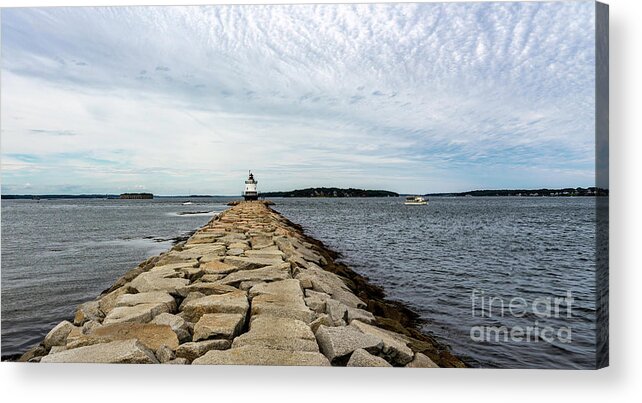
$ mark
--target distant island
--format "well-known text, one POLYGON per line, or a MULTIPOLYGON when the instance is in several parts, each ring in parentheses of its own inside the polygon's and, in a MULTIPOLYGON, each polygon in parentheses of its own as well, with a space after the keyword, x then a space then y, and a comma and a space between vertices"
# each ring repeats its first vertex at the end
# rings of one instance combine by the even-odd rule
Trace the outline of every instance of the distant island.
POLYGON ((425 195, 427 196, 450 196, 454 197, 469 196, 513 196, 536 197, 540 196, 555 197, 569 197, 592 196, 608 196, 608 189, 592 187, 584 188, 579 187, 575 188, 548 189, 546 188, 538 189, 520 189, 482 190, 478 190, 456 193, 433 193, 425 195))
POLYGON ((346 189, 333 187, 330 188, 322 187, 314 188, 299 189, 290 191, 274 192, 265 192, 260 194, 261 197, 329 197, 333 198, 338 197, 399 197, 398 193, 382 190, 369 190, 350 188, 346 189))
POLYGON ((79 194, 75 195, 55 194, 33 195, 22 195, 2 194, 1 197, 3 199, 20 199, 37 200, 44 199, 42 200, 65 199, 117 199, 120 197, 118 195, 110 194, 79 194))
POLYGON ((120 194, 119 198, 122 199, 153 199, 154 197, 152 193, 122 193, 124 194, 120 194))

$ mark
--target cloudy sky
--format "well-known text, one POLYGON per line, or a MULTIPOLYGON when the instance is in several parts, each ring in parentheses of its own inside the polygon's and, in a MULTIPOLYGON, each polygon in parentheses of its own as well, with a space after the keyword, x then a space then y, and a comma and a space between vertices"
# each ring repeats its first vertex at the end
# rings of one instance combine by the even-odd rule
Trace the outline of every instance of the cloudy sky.
POLYGON ((72 8, 2 9, 1 136, 2 193, 114 193, 145 190, 158 194, 239 194, 248 169, 254 170, 263 191, 319 186, 378 188, 407 193, 441 192, 488 188, 587 186, 594 185, 594 5, 591 1, 543 3, 455 3, 429 4, 72 8))

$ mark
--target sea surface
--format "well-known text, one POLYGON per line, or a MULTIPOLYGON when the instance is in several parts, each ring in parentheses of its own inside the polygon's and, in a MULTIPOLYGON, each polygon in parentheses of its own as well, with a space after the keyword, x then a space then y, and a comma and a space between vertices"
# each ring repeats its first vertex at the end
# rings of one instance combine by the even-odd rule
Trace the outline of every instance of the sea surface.
POLYGON ((158 254, 171 248, 174 238, 186 235, 209 221, 215 213, 227 209, 225 203, 232 198, 156 198, 152 200, 61 199, 57 200, 1 200, 1 270, 2 356, 22 353, 28 348, 40 342, 49 330, 62 320, 73 318, 75 307, 81 303, 93 299, 113 284, 115 280, 147 258, 158 254))
MULTIPOLYGON (((401 301, 421 315, 423 329, 448 345, 471 366, 510 368, 592 368, 595 364, 595 198, 434 197, 427 206, 404 206, 402 198, 298 199, 275 199, 275 209, 305 228, 306 232, 341 254, 340 260, 385 289, 389 299, 401 301)), ((2 355, 20 353, 38 342, 58 322, 72 317, 75 307, 109 287, 118 277, 145 259, 168 249, 173 239, 204 225, 214 213, 224 210, 227 199, 190 199, 195 204, 183 205, 184 199, 124 200, 2 200, 2 355), (179 215, 184 212, 204 212, 196 215, 179 215)))
POLYGON ((355 199, 278 199, 275 208, 293 221, 302 224, 307 232, 341 254, 343 262, 378 285, 383 286, 389 299, 401 301, 420 314, 424 321, 423 330, 434 335, 472 366, 510 368, 595 368, 595 198, 505 197, 433 197, 427 206, 405 206, 399 198, 355 199))

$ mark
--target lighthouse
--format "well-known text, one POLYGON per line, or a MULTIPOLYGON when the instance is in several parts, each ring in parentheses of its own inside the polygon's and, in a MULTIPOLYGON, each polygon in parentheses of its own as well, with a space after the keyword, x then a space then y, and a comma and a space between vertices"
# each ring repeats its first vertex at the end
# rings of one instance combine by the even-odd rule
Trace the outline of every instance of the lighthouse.
POLYGON ((249 172, 249 176, 247 180, 245 182, 245 189, 243 194, 244 198, 246 201, 251 200, 258 200, 257 183, 259 182, 255 180, 253 175, 250 170, 249 172))

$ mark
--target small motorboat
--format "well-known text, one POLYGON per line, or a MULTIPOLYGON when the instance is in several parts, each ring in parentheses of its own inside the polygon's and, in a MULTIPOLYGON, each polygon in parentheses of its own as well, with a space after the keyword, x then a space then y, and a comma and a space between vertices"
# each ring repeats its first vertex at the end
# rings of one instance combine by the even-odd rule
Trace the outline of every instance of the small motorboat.
POLYGON ((426 205, 428 204, 428 200, 420 196, 408 196, 403 204, 408 205, 426 205))
POLYGON ((185 201, 187 202, 183 202, 182 205, 190 205, 194 204, 190 201, 185 201))

